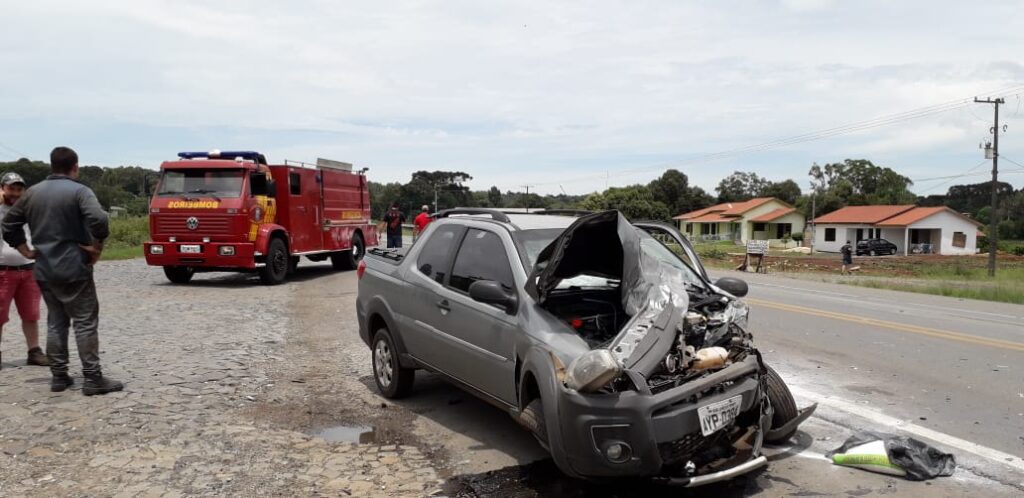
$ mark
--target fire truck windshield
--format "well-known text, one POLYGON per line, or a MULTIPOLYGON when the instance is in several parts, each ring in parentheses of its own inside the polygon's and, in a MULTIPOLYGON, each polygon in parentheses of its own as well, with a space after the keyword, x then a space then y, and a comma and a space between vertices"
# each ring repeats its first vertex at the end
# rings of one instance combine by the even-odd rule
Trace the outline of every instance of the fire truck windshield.
POLYGON ((160 188, 156 195, 162 196, 181 195, 195 195, 215 197, 240 197, 243 185, 244 173, 243 169, 195 169, 164 170, 160 183, 160 188))

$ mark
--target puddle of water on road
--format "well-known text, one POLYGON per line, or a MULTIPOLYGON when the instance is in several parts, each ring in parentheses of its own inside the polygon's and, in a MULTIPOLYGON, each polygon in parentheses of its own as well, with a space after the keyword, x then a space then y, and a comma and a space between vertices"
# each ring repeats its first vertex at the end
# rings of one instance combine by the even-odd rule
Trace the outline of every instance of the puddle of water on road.
POLYGON ((333 442, 348 442, 364 444, 375 444, 377 441, 377 435, 375 427, 354 425, 355 426, 338 426, 321 429, 311 433, 311 435, 333 442))

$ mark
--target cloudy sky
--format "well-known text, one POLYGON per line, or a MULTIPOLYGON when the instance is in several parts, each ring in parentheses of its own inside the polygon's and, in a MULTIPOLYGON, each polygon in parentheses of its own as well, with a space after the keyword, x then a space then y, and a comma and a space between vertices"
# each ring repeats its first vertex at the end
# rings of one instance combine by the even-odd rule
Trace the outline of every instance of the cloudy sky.
POLYGON ((981 9, 970 2, 805 0, 685 2, 621 1, 391 1, 387 2, 293 1, 4 1, 0 11, 0 160, 44 159, 55 144, 76 147, 86 164, 157 166, 180 150, 257 149, 274 160, 332 158, 370 167, 373 181, 406 181, 413 170, 458 169, 473 175, 473 188, 533 186, 537 191, 578 193, 651 180, 667 167, 677 167, 706 189, 734 170, 754 171, 772 179, 793 178, 806 188, 809 165, 863 157, 917 179, 917 193, 943 193, 950 183, 984 181, 983 153, 977 148, 991 125, 991 105, 950 105, 946 111, 822 139, 715 154, 1007 89, 1001 114, 1009 128, 1002 140, 1004 179, 1024 187, 1024 4, 989 0, 981 9), (928 179, 971 172, 957 181, 928 179))

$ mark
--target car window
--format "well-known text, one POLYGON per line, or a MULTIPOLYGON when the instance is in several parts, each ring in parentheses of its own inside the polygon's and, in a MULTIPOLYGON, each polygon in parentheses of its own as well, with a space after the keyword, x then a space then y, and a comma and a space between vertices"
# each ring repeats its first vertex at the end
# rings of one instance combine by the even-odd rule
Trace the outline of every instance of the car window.
POLYGON ((467 293, 471 284, 479 280, 490 280, 498 282, 507 289, 512 290, 514 282, 508 259, 500 237, 492 232, 475 229, 469 229, 460 247, 453 266, 449 285, 453 288, 467 293))
POLYGON ((443 284, 450 264, 450 259, 455 250, 459 237, 463 231, 462 227, 455 225, 445 225, 437 228, 425 242, 417 258, 417 267, 420 272, 438 282, 443 284))

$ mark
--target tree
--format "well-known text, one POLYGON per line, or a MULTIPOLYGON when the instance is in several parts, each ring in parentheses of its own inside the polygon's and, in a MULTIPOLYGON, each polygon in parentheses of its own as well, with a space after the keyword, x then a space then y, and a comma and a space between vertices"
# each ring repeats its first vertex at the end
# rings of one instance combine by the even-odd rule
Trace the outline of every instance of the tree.
POLYGON ((795 205, 801 194, 801 190, 797 183, 790 179, 779 182, 769 182, 760 192, 757 197, 774 197, 787 203, 795 205))
POLYGON ((752 172, 743 172, 737 171, 732 174, 722 179, 716 189, 719 202, 736 202, 749 200, 759 195, 770 183, 769 181, 752 172))
POLYGON ((659 201, 655 200, 654 195, 648 187, 641 185, 635 185, 624 187, 612 187, 601 193, 595 193, 588 196, 578 205, 582 209, 599 211, 616 209, 620 211, 628 218, 634 220, 667 220, 671 217, 668 206, 659 201))
POLYGON ((704 190, 698 187, 691 187, 688 182, 688 176, 674 169, 669 169, 658 178, 651 182, 648 186, 655 200, 667 206, 672 215, 693 211, 710 205, 715 201, 704 190))
POLYGON ((814 163, 808 173, 811 178, 814 190, 818 193, 830 192, 836 195, 843 201, 843 205, 892 204, 911 204, 916 201, 916 196, 908 189, 914 183, 908 178, 887 167, 880 167, 865 159, 847 159, 840 163, 830 163, 823 166, 814 163))
POLYGON ((495 186, 492 186, 487 193, 487 199, 491 207, 495 207, 495 208, 503 206, 503 200, 501 191, 495 186))

